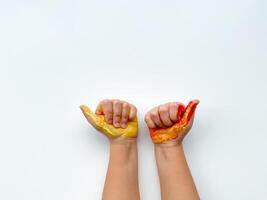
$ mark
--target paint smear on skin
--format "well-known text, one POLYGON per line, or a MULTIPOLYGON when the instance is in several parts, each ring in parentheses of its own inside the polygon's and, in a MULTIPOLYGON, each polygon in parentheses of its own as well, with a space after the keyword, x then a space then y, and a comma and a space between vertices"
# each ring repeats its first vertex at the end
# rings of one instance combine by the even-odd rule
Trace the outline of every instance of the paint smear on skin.
POLYGON ((96 114, 89 109, 90 108, 85 105, 81 105, 80 107, 83 113, 86 118, 95 128, 109 137, 117 137, 121 136, 127 138, 136 138, 138 134, 138 122, 136 117, 134 120, 128 122, 126 128, 116 128, 111 124, 107 123, 105 120, 103 111, 102 106, 98 106, 96 110, 97 113, 101 113, 100 114, 96 114))
POLYGON ((166 141, 174 139, 178 137, 178 135, 184 134, 186 129, 190 126, 190 122, 192 117, 199 102, 199 100, 193 100, 189 102, 185 109, 183 106, 179 106, 178 108, 177 115, 178 120, 173 126, 166 128, 153 128, 149 129, 150 131, 150 135, 152 139, 153 142, 157 144, 163 143, 166 141))

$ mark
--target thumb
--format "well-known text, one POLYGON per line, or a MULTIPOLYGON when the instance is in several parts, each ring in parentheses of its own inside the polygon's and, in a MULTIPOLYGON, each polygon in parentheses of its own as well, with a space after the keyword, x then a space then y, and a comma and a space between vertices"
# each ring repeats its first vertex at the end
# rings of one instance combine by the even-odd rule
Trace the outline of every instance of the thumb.
POLYGON ((183 112, 182 117, 180 121, 182 126, 188 126, 190 123, 192 118, 193 118, 197 105, 199 104, 199 100, 193 100, 191 101, 190 101, 183 112))
POLYGON ((87 120, 90 124, 96 128, 98 128, 97 123, 97 115, 91 111, 89 107, 85 105, 81 105, 80 108, 87 120))

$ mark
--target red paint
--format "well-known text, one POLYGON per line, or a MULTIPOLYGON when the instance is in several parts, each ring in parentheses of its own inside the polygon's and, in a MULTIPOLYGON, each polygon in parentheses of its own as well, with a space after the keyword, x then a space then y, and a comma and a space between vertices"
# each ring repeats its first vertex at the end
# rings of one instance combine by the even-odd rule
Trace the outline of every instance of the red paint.
POLYGON ((170 127, 166 128, 153 128, 149 129, 150 131, 150 135, 152 139, 155 143, 160 143, 170 139, 173 139, 175 135, 178 136, 178 134, 182 134, 184 129, 190 124, 192 117, 199 102, 198 100, 191 100, 185 108, 183 105, 179 105, 178 107, 177 114, 177 122, 170 127), (162 138, 163 134, 165 139, 162 139, 162 141, 159 141, 159 135, 161 139, 162 138))

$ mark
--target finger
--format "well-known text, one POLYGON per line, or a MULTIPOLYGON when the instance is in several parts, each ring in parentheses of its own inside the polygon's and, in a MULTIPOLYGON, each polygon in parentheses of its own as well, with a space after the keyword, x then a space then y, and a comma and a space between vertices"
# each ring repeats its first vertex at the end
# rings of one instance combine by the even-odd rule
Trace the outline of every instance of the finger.
POLYGON ((178 110, 178 106, 177 103, 173 102, 174 103, 170 103, 169 106, 169 112, 170 118, 172 122, 177 122, 178 120, 177 114, 178 110))
POLYGON ((137 109, 134 105, 130 104, 129 121, 130 119, 130 121, 135 119, 137 114, 137 109))
POLYGON ((103 115, 104 114, 103 111, 102 103, 105 101, 106 101, 106 99, 102 101, 97 105, 95 112, 95 114, 99 115, 103 115))
POLYGON ((182 117, 183 112, 184 114, 185 106, 183 104, 178 102, 177 104, 178 108, 177 113, 177 121, 180 121, 182 117))
POLYGON ((199 100, 193 100, 188 103, 190 104, 188 104, 183 112, 182 116, 182 120, 186 122, 186 126, 187 125, 190 123, 193 116, 196 108, 199 102, 199 100))
POLYGON ((117 100, 114 100, 113 103, 113 125, 118 128, 119 126, 120 128, 120 123, 122 111, 122 105, 121 101, 117 100))
POLYGON ((127 126, 128 119, 130 110, 130 106, 127 102, 123 102, 122 107, 122 112, 120 125, 122 128, 126 128, 127 126))
POLYGON ((157 126, 163 128, 164 126, 160 119, 159 113, 158 112, 158 108, 154 108, 150 113, 150 117, 156 125, 157 126))
POLYGON ((193 113, 193 114, 188 125, 188 127, 190 130, 193 124, 194 118, 195 113, 193 113))
POLYGON ((152 119, 151 118, 149 114, 148 113, 145 117, 145 122, 146 122, 148 127, 151 128, 156 128, 156 126, 152 119))
POLYGON ((109 100, 107 100, 102 103, 103 109, 104 114, 106 122, 109 122, 107 123, 112 124, 113 118, 113 114, 112 116, 113 110, 113 106, 111 101, 109 100))
POLYGON ((96 124, 93 117, 94 113, 85 105, 81 105, 80 108, 87 120, 91 125, 97 128, 96 124))
POLYGON ((158 110, 161 121, 165 127, 166 125, 167 127, 172 125, 173 124, 170 118, 168 104, 163 105, 159 106, 159 109, 158 110))
POLYGON ((112 101, 111 101, 107 99, 106 99, 102 101, 101 101, 97 107, 96 112, 96 114, 104 114, 105 120, 107 123, 112 124, 113 119, 112 110, 113 110, 112 101))

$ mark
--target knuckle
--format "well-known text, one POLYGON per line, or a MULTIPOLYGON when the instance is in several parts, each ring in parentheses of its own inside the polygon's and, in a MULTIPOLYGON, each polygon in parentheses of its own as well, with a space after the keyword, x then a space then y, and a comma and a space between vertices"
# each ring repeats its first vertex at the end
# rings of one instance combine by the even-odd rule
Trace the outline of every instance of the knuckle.
POLYGON ((114 101, 113 104, 115 106, 119 106, 117 107, 121 106, 121 102, 119 101, 114 101))
POLYGON ((160 107, 159 108, 159 112, 164 114, 168 112, 168 107, 166 106, 162 106, 160 107))
POLYGON ((116 113, 121 113, 122 109, 120 102, 113 102, 113 107, 112 105, 113 109, 113 112, 116 113))
POLYGON ((177 103, 173 102, 172 102, 168 104, 170 105, 169 106, 172 108, 177 107, 177 103))
POLYGON ((120 101, 118 100, 113 100, 113 104, 115 104, 115 105, 120 103, 120 101))
POLYGON ((146 115, 144 118, 145 122, 148 122, 150 119, 149 115, 146 115))
POLYGON ((173 106, 170 106, 169 111, 171 113, 177 112, 177 107, 173 106))
POLYGON ((137 112, 137 108, 133 105, 131 105, 131 109, 135 112, 137 112))
POLYGON ((118 99, 113 99, 112 101, 113 103, 116 102, 122 102, 118 99))
POLYGON ((128 103, 126 102, 124 102, 122 106, 124 110, 125 109, 129 109, 130 107, 128 103))
POLYGON ((155 111, 154 111, 150 113, 151 118, 157 118, 158 117, 158 113, 155 111))
POLYGON ((136 115, 137 113, 137 109, 133 109, 133 114, 136 115))
POLYGON ((100 102, 104 105, 105 105, 109 103, 111 101, 109 99, 105 99, 100 102))

